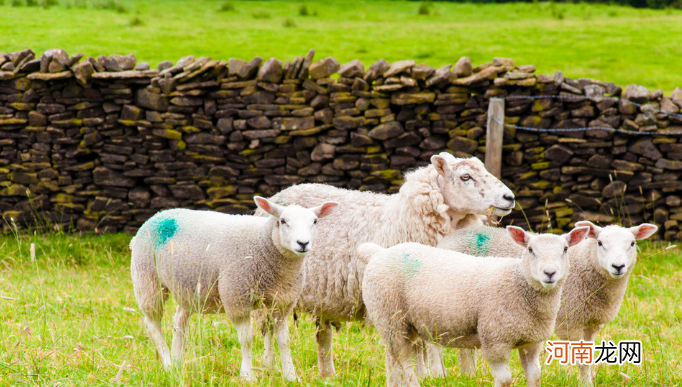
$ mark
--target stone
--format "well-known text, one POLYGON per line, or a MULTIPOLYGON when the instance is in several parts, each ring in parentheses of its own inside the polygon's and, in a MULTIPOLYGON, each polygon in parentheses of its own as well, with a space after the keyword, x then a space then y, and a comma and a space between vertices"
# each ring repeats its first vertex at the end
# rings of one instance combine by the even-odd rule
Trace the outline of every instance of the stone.
POLYGON ((105 167, 96 167, 93 171, 93 180, 94 184, 106 186, 122 187, 133 188, 136 184, 135 179, 129 178, 124 177, 119 173, 105 167))
POLYGON ((136 58, 133 54, 129 54, 124 56, 116 54, 112 54, 104 60, 102 64, 108 71, 117 72, 130 70, 134 69, 136 62, 136 58))
POLYGON ((478 146, 478 142, 464 137, 453 137, 447 144, 447 148, 455 152, 463 152, 469 154, 473 154, 478 146))
POLYGON ((301 80, 304 80, 308 78, 310 65, 311 65, 314 57, 315 51, 314 49, 310 49, 306 56, 305 57, 301 65, 297 78, 301 80))
POLYGON ((682 161, 678 160, 670 160, 661 158, 656 161, 655 167, 670 170, 675 170, 677 171, 682 170, 682 161))
POLYGON ((673 91, 670 97, 670 98, 675 104, 681 108, 682 108, 682 87, 676 87, 673 91))
POLYGON ((357 77, 363 77, 365 72, 364 71, 364 65, 358 60, 356 59, 352 61, 341 66, 338 71, 338 74, 344 77, 350 78, 357 77))
POLYGON ((432 103, 435 99, 435 94, 431 92, 422 92, 418 93, 396 93, 392 94, 391 99, 391 103, 398 105, 404 105, 421 104, 432 103))
POLYGON ((650 138, 642 138, 637 140, 631 145, 627 148, 630 152, 641 155, 651 160, 656 161, 662 157, 661 153, 658 150, 650 138))
POLYGON ((620 198, 625 194, 626 188, 626 183, 620 180, 616 180, 606 185, 602 191, 602 196, 608 199, 616 197, 620 198))
POLYGON ((649 101, 650 95, 649 90, 642 86, 631 84, 626 87, 624 98, 627 100, 638 103, 645 103, 649 101))
POLYGON ((314 148, 310 155, 311 160, 317 162, 322 161, 328 159, 333 159, 335 155, 336 147, 333 145, 325 143, 318 143, 314 148))
POLYGON ((457 77, 467 77, 473 74, 473 69, 471 60, 469 57, 463 56, 456 63, 453 70, 457 77))
POLYGON ((158 93, 152 92, 146 89, 138 89, 135 95, 135 104, 138 106, 150 109, 164 112, 168 110, 169 104, 169 100, 158 93))
POLYGON ((373 139, 383 141, 396 137, 405 132, 402 126, 399 122, 392 122, 390 123, 385 123, 378 126, 369 131, 368 136, 373 139))
POLYGON ((174 198, 181 200, 200 200, 204 199, 204 193, 202 189, 198 186, 193 184, 186 185, 174 185, 168 186, 174 198))
POLYGON ((88 84, 88 83, 91 78, 92 74, 94 74, 95 70, 92 64, 88 61, 84 61, 75 65, 72 69, 74 75, 76 79, 80 84, 84 86, 88 84))
POLYGON ((386 78, 399 74, 408 70, 417 63, 413 60, 403 60, 391 63, 390 65, 383 75, 384 78, 386 78))
POLYGON ((275 83, 279 83, 282 79, 283 75, 282 65, 282 61, 276 58, 270 58, 264 63, 259 70, 256 78, 260 81, 275 83))
POLYGON ((257 74, 259 67, 262 62, 262 59, 259 55, 249 62, 242 66, 239 70, 236 75, 240 78, 245 80, 254 78, 253 77, 257 74))
POLYGON ((296 118, 298 117, 275 117, 272 121, 272 128, 279 130, 293 130, 310 129, 315 126, 315 121, 314 117, 310 116, 311 117, 296 118))
POLYGON ((340 69, 340 64, 334 57, 328 57, 311 64, 309 70, 310 77, 315 80, 319 79, 326 78, 335 73, 340 69))
POLYGON ((378 61, 371 65, 367 72, 365 73, 364 80, 370 82, 376 79, 384 74, 388 69, 391 65, 384 59, 379 59, 378 61))

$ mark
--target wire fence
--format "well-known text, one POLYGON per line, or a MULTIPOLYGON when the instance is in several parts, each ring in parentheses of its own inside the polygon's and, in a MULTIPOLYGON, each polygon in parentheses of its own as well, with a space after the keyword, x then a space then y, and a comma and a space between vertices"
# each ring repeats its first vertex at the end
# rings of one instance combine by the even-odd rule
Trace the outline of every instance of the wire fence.
MULTIPOLYGON (((600 130, 636 136, 682 136, 682 128, 678 131, 659 132, 657 131, 636 131, 604 126, 593 126, 573 128, 538 128, 509 124, 502 121, 495 117, 491 117, 492 120, 506 127, 513 128, 526 131, 552 133, 571 132, 593 130, 600 130)), ((505 100, 522 99, 529 99, 533 100, 540 99, 547 99, 551 98, 555 99, 583 101, 590 100, 598 103, 605 100, 610 100, 621 104, 621 102, 639 107, 644 112, 651 112, 679 118, 682 123, 682 114, 671 112, 667 112, 636 102, 619 98, 596 96, 598 97, 563 95, 546 95, 532 96, 513 95, 499 98, 505 100)))

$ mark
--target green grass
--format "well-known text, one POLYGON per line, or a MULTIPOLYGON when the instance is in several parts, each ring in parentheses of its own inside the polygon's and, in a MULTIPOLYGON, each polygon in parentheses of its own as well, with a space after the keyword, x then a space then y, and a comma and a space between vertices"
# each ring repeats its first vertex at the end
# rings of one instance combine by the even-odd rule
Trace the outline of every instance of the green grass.
MULTIPOLYGON (((129 271, 128 235, 114 234, 103 236, 26 235, 0 237, 0 344, 0 386, 111 386, 124 363, 119 379, 125 386, 220 386, 249 385, 238 378, 240 354, 236 333, 224 315, 194 316, 190 325, 190 341, 184 367, 169 373, 163 371, 152 344, 145 333, 133 294, 129 271), (36 261, 31 262, 30 243, 36 245, 36 261)), ((614 340, 638 339, 644 343, 644 363, 640 366, 601 366, 598 372, 598 385, 622 385, 621 372, 629 376, 634 386, 677 386, 682 380, 682 349, 678 344, 682 338, 680 295, 682 288, 682 256, 675 249, 665 250, 662 244, 643 244, 644 249, 629 285, 625 300, 616 321, 606 326, 596 338, 614 340)), ((314 325, 309 316, 301 316, 298 325, 290 324, 294 360, 304 386, 385 386, 383 347, 375 330, 357 323, 345 324, 335 340, 336 377, 325 381, 317 377, 314 325)), ((492 377, 484 362, 479 362, 478 373, 474 378, 459 376, 456 351, 447 350, 445 360, 449 374, 447 386, 492 386, 492 377)), ((577 369, 553 364, 543 368, 543 386, 577 386, 577 369)), ((259 379, 255 386, 299 385, 282 381, 280 374, 258 371, 259 379)), ((526 385, 517 355, 513 354, 512 370, 516 386, 526 385)), ((260 368, 262 353, 262 337, 257 333, 254 349, 254 366, 260 368)), ((164 325, 167 338, 170 341, 170 317, 174 308, 172 300, 168 305, 164 325)), ((423 386, 441 386, 441 380, 425 380, 423 386)))
POLYGON ((476 65, 489 61, 495 56, 512 57, 519 64, 535 64, 539 72, 551 74, 559 69, 572 78, 589 77, 623 85, 634 83, 671 92, 675 86, 682 86, 682 72, 678 69, 682 53, 682 11, 637 9, 617 6, 541 2, 506 4, 466 4, 435 2, 425 7, 419 2, 391 1, 228 1, 109 1, 61 0, 61 5, 45 9, 38 7, 11 7, 9 1, 0 7, 1 51, 11 51, 30 47, 38 52, 59 46, 71 53, 81 52, 90 55, 134 53, 140 61, 155 63, 168 59, 175 61, 183 55, 207 56, 223 59, 233 57, 249 59, 257 55, 267 58, 273 56, 286 60, 306 53, 309 48, 316 48, 316 58, 334 56, 344 63, 357 58, 368 66, 377 59, 384 58, 390 61, 413 58, 433 66, 455 63, 460 56, 470 56, 476 65))

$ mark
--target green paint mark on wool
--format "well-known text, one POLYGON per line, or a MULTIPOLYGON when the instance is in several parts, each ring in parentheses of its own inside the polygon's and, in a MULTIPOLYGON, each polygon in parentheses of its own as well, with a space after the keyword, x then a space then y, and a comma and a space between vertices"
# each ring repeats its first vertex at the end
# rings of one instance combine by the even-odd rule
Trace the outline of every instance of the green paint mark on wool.
POLYGON ((412 258, 409 253, 403 253, 400 257, 400 261, 403 268, 408 277, 412 278, 418 273, 423 263, 418 259, 412 258))
POLYGON ((490 236, 485 234, 483 234, 479 233, 475 235, 475 244, 474 249, 476 253, 482 255, 486 255, 489 249, 490 236))
POLYGON ((163 218, 158 220, 152 225, 155 232, 156 239, 155 237, 154 239, 156 247, 159 247, 163 245, 175 236, 179 228, 176 219, 172 218, 163 218))

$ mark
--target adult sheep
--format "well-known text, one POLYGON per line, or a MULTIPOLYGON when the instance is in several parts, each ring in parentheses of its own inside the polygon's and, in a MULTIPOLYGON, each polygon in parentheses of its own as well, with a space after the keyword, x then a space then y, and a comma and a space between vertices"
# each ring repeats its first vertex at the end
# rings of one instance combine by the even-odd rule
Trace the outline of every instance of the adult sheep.
MULTIPOLYGON (((365 263, 358 260, 357 249, 362 243, 372 242, 386 248, 406 241, 435 246, 442 237, 456 229, 480 223, 480 215, 492 213, 499 216, 507 215, 515 205, 512 191, 486 170, 482 162, 475 158, 457 158, 444 152, 431 157, 431 164, 406 174, 404 183, 397 194, 390 195, 349 190, 321 184, 303 184, 290 187, 272 197, 279 204, 311 206, 332 200, 340 203, 339 209, 321 221, 321 226, 317 237, 318 247, 305 258, 306 282, 297 307, 314 315, 317 327, 318 363, 320 376, 334 375, 332 344, 332 326, 344 321, 360 320, 365 316, 362 301, 361 286, 365 263)), ((257 211, 257 215, 267 215, 262 211, 257 211)))

